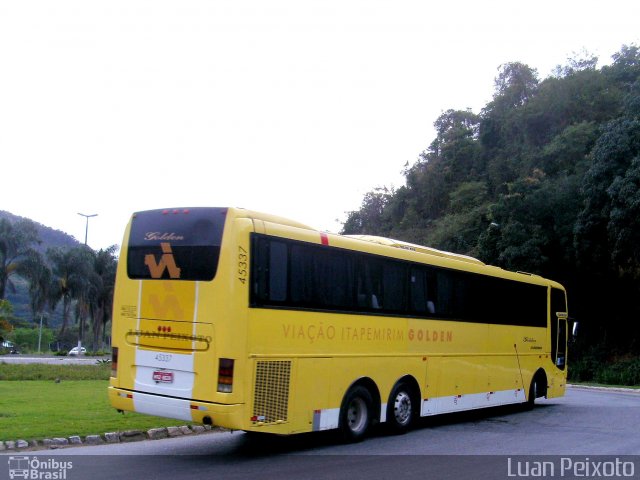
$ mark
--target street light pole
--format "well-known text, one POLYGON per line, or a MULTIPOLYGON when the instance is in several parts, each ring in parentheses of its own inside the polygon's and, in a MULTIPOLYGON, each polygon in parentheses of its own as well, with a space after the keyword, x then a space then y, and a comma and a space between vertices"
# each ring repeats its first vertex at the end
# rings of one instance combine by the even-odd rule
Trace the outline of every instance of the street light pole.
POLYGON ((88 224, 89 218, 97 216, 99 214, 87 214, 79 213, 77 214, 86 218, 85 237, 85 243, 84 241, 85 246, 87 245, 88 229, 88 224))
MULTIPOLYGON (((84 214, 78 212, 78 215, 85 217, 86 221, 85 232, 85 241, 84 243, 87 247, 88 231, 88 224, 89 218, 97 216, 99 214, 84 214)), ((81 354, 83 327, 83 319, 81 318, 80 322, 79 331, 79 335, 77 347, 78 349, 78 356, 82 355, 81 354)))
POLYGON ((42 327, 43 315, 41 311, 40 316, 39 337, 38 342, 38 352, 40 355, 41 351, 41 343, 42 331, 42 327))

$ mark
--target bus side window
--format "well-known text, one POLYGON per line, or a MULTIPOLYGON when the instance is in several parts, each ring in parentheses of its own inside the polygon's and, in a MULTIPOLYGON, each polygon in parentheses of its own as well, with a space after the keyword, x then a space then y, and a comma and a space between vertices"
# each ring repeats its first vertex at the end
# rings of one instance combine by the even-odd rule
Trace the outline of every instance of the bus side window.
POLYGON ((412 268, 410 275, 410 300, 411 298, 410 310, 412 313, 432 315, 436 312, 433 295, 436 291, 435 286, 435 277, 433 273, 423 268, 412 268))
POLYGON ((425 271, 415 268, 411 270, 410 277, 410 293, 411 303, 410 308, 412 313, 424 314, 428 312, 428 308, 426 294, 426 284, 425 271))
POLYGON ((273 241, 270 243, 269 268, 269 300, 276 301, 282 302, 287 300, 288 268, 288 252, 287 245, 281 242, 273 241))
POLYGON ((261 302, 268 300, 268 280, 269 270, 268 265, 270 241, 261 238, 256 240, 254 244, 253 267, 253 272, 255 275, 253 281, 254 286, 253 286, 255 298, 261 302))
POLYGON ((436 278, 435 280, 437 292, 437 307, 436 312, 438 315, 453 316, 453 306, 454 299, 453 280, 451 274, 448 272, 437 272, 436 278))
POLYGON ((434 314, 435 312, 435 305, 433 301, 429 300, 426 304, 427 308, 427 312, 430 314, 434 314))
POLYGON ((405 265, 397 262, 392 262, 388 261, 383 264, 382 271, 382 282, 383 304, 386 311, 401 312, 406 311, 407 284, 408 270, 405 265))
POLYGON ((385 307, 382 303, 383 299, 382 290, 383 281, 381 263, 367 258, 360 258, 357 264, 357 303, 360 308, 377 310, 385 307))

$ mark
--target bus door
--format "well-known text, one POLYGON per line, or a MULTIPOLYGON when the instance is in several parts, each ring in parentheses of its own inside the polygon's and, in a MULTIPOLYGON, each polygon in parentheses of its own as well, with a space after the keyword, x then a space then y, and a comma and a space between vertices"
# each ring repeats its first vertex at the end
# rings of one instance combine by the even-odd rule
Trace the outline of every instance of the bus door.
POLYGON ((551 348, 552 358, 557 368, 564 370, 566 366, 567 342, 567 324, 568 318, 565 293, 561 290, 553 288, 551 292, 551 348))
POLYGON ((557 340, 557 353, 555 359, 555 364, 559 369, 564 370, 566 363, 567 335, 567 314, 564 312, 557 312, 556 321, 558 322, 558 326, 557 331, 558 331, 557 340))

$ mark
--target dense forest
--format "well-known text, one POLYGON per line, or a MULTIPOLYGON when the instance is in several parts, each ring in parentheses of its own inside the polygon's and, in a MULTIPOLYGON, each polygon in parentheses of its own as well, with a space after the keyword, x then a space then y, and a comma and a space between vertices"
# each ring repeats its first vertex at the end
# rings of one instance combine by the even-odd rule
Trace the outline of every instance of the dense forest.
POLYGON ((540 79, 536 70, 522 63, 509 63, 499 67, 493 98, 480 112, 447 110, 435 122, 436 137, 414 164, 405 166, 406 185, 396 189, 377 188, 365 195, 360 210, 349 212, 342 233, 382 235, 473 256, 502 268, 539 274, 563 283, 568 291, 570 314, 580 322, 580 337, 574 350, 587 371, 597 369, 598 362, 617 361, 640 355, 640 303, 640 202, 640 49, 635 45, 623 46, 608 65, 598 68, 598 59, 586 53, 556 68, 549 78, 540 79))

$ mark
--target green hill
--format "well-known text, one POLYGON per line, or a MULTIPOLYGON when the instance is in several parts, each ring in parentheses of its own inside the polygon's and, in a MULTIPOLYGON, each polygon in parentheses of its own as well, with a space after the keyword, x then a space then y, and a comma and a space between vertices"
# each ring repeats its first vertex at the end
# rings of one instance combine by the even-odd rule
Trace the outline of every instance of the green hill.
MULTIPOLYGON (((82 244, 72 236, 64 232, 48 227, 37 222, 33 222, 36 226, 41 240, 41 244, 35 248, 42 252, 46 252, 47 248, 54 247, 74 247, 82 244)), ((26 217, 20 217, 9 212, 0 210, 0 219, 5 218, 13 223, 26 217)))
MULTIPOLYGON (((75 238, 62 231, 48 227, 37 222, 33 222, 37 229, 41 242, 34 247, 39 251, 44 254, 48 248, 72 248, 82 245, 75 238)), ((31 321, 31 313, 29 307, 29 297, 26 282, 18 277, 14 276, 12 280, 15 285, 15 291, 8 290, 6 297, 13 306, 15 316, 27 322, 31 321)), ((0 219, 4 218, 14 223, 25 218, 13 214, 9 212, 0 210, 0 219)), ((48 321, 50 327, 54 327, 59 325, 61 321, 61 315, 58 308, 48 321)))

